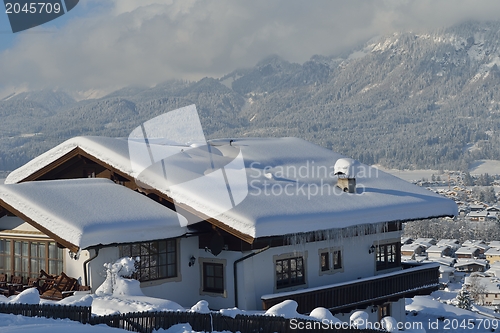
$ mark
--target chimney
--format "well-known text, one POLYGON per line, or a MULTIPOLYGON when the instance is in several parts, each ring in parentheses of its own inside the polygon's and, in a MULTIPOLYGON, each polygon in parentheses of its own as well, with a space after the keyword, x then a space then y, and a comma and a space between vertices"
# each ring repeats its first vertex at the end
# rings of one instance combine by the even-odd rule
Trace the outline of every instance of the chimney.
POLYGON ((348 158, 342 158, 338 159, 334 166, 334 173, 338 178, 336 186, 340 188, 344 192, 352 193, 356 193, 356 178, 355 180, 356 173, 356 169, 355 167, 357 163, 355 160, 348 158))
POLYGON ((339 175, 336 186, 337 185, 343 192, 354 193, 356 193, 356 179, 354 178, 346 178, 342 177, 339 175))

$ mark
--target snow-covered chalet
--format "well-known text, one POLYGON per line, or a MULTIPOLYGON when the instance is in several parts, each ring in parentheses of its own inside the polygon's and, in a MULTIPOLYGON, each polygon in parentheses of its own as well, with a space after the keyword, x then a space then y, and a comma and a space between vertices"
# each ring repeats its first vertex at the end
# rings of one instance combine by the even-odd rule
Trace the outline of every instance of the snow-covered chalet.
POLYGON ((321 306, 340 316, 356 309, 369 309, 374 319, 388 315, 404 321, 404 297, 429 293, 439 285, 439 264, 428 264, 413 266, 400 263, 402 224, 413 220, 457 215, 457 206, 453 201, 326 149, 297 138, 254 138, 210 140, 205 148, 189 145, 175 147, 179 153, 163 161, 140 179, 131 166, 127 139, 96 137, 76 137, 59 145, 12 172, 0 188, 0 273, 25 276, 38 276, 40 269, 56 274, 62 271, 95 290, 105 279, 104 264, 124 256, 139 257, 136 276, 145 295, 173 300, 185 306, 191 306, 201 299, 207 300, 212 308, 266 309, 286 299, 297 300, 301 314, 321 306), (203 157, 209 151, 228 163, 237 153, 245 159, 241 167, 224 167, 227 183, 200 191, 186 187, 177 191, 167 186, 172 177, 163 173, 166 164, 183 166, 178 180, 209 177, 218 166, 207 166, 203 157), (229 193, 233 203, 232 208, 225 210, 216 209, 229 193), (237 173, 245 177, 231 181, 237 173))

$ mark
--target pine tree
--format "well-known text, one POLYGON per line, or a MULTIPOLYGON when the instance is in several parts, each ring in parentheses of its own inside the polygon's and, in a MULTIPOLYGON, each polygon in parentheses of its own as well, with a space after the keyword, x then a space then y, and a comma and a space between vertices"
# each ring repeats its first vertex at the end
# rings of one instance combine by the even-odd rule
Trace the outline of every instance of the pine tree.
POLYGON ((461 289, 458 293, 456 298, 457 302, 457 307, 467 310, 471 310, 472 300, 469 291, 468 291, 465 289, 461 289))

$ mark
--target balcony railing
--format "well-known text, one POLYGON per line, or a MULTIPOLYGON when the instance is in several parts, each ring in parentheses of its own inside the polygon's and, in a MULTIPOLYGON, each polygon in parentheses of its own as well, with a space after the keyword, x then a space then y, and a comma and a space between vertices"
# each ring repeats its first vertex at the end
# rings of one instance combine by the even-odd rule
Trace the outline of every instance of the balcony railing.
POLYGON ((406 297, 410 298, 416 295, 424 295, 438 289, 439 283, 439 264, 425 264, 393 272, 356 280, 324 286, 262 296, 263 306, 264 310, 268 309, 272 306, 286 300, 295 300, 298 304, 298 312, 303 314, 311 312, 315 307, 324 307, 330 309, 333 313, 346 312, 358 308, 362 308, 372 305, 379 305, 389 301, 394 301, 406 297))

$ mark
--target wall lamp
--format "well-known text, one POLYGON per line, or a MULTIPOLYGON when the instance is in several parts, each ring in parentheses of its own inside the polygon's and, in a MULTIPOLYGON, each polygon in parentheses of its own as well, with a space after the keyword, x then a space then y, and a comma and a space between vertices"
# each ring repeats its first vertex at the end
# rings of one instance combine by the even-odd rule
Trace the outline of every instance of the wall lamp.
POLYGON ((195 264, 196 258, 193 256, 192 255, 189 259, 189 267, 193 266, 195 264))
POLYGON ((375 252, 375 246, 373 245, 372 244, 368 251, 369 254, 371 254, 375 252))

